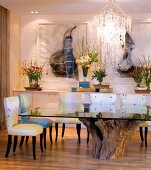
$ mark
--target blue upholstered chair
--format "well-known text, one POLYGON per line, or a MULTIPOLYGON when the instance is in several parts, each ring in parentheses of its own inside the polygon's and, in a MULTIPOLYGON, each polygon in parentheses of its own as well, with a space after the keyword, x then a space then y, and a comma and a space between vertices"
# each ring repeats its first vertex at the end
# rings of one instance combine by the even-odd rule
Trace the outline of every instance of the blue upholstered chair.
MULTIPOLYGON (((70 110, 73 112, 79 111, 83 112, 84 111, 84 107, 82 103, 83 103, 83 98, 82 93, 76 93, 71 92, 67 93, 60 93, 59 96, 60 109, 65 112, 68 111, 70 112, 70 110)), ((58 123, 62 123, 62 138, 64 135, 65 129, 65 125, 68 124, 76 124, 76 126, 78 137, 78 142, 79 144, 81 142, 80 135, 81 128, 81 124, 84 124, 77 118, 58 118, 58 120, 57 118, 55 122, 56 134, 56 141, 57 143, 58 133, 58 123)), ((87 144, 89 141, 89 133, 87 130, 87 144)))
MULTIPOLYGON (((48 118, 31 118, 30 116, 30 119, 27 115, 26 118, 24 115, 21 119, 22 123, 25 124, 37 124, 43 126, 44 130, 44 147, 46 150, 46 129, 49 128, 50 137, 50 141, 52 144, 52 120, 48 118)), ((29 94, 21 94, 19 95, 20 107, 20 112, 23 113, 29 111, 30 111, 31 107, 31 95, 29 94)), ((24 137, 21 138, 20 146, 22 146, 22 145, 24 141, 24 137)), ((28 141, 28 137, 26 137, 26 144, 28 141)))
POLYGON ((43 134, 43 127, 39 125, 33 124, 18 124, 18 120, 19 106, 19 100, 18 96, 16 96, 12 97, 4 98, 4 105, 6 120, 8 136, 8 141, 7 148, 5 156, 7 158, 9 154, 12 142, 12 136, 14 136, 14 141, 13 152, 15 152, 17 144, 18 136, 32 136, 33 154, 33 158, 36 159, 36 154, 35 150, 36 142, 36 136, 39 135, 40 135, 40 143, 42 153, 43 151, 43 146, 42 142, 43 134))
MULTIPOLYGON (((145 94, 121 94, 120 96, 121 108, 123 112, 125 109, 125 113, 137 113, 144 114, 142 113, 146 114, 147 113, 147 109, 146 107, 148 96, 145 94)), ((148 126, 148 122, 145 122, 139 125, 139 126, 141 141, 143 142, 145 137, 145 145, 147 148, 147 140, 148 126), (145 134, 143 137, 143 128, 145 128, 145 134)))

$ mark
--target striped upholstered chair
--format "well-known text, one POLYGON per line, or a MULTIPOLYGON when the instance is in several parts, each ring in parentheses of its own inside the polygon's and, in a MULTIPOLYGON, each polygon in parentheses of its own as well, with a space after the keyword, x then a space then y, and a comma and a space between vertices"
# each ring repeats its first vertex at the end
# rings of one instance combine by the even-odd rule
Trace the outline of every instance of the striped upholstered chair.
MULTIPOLYGON (((120 96, 121 108, 124 112, 124 109, 126 113, 137 113, 144 114, 142 113, 146 114, 147 112, 146 103, 147 105, 148 96, 145 94, 121 94, 120 96)), ((145 139, 145 145, 147 148, 147 141, 148 125, 149 125, 148 122, 145 122, 139 125, 141 141, 143 142, 145 139), (143 128, 145 128, 145 134, 143 138, 143 135, 143 128)))
MULTIPOLYGON (((30 118, 27 116, 28 117, 23 116, 21 120, 23 124, 37 124, 43 126, 44 130, 44 147, 46 150, 46 129, 49 128, 50 140, 51 144, 52 142, 52 120, 48 118, 30 118)), ((19 95, 20 107, 20 112, 23 113, 29 111, 30 111, 31 107, 31 95, 29 94, 21 94, 19 95)), ((22 146, 22 145, 24 141, 24 137, 21 138, 20 146, 22 146)), ((28 141, 28 137, 26 137, 26 144, 28 141)))
MULTIPOLYGON (((84 111, 84 107, 82 103, 83 103, 83 97, 82 93, 76 93, 71 92, 67 93, 60 93, 59 96, 60 109, 65 112, 68 111, 70 112, 71 109, 71 112, 81 111, 82 112, 84 111)), ((80 137, 81 125, 82 124, 84 124, 77 118, 58 118, 58 120, 57 118, 55 122, 56 134, 56 141, 57 143, 58 133, 58 123, 62 123, 62 138, 64 135, 65 129, 65 125, 68 124, 76 124, 76 126, 78 137, 78 143, 82 142, 81 141, 80 137)), ((87 144, 89 141, 89 133, 87 130, 87 144)))
POLYGON ((5 157, 8 157, 12 142, 12 136, 14 136, 14 141, 13 152, 15 152, 17 144, 18 136, 32 136, 33 152, 33 158, 36 159, 35 147, 36 145, 36 136, 39 135, 40 135, 40 143, 42 153, 43 151, 43 146, 42 142, 43 134, 43 127, 39 125, 33 124, 18 124, 18 120, 19 106, 19 100, 18 96, 13 96, 15 97, 9 97, 4 99, 4 105, 6 120, 8 136, 8 141, 7 148, 6 152, 5 157))

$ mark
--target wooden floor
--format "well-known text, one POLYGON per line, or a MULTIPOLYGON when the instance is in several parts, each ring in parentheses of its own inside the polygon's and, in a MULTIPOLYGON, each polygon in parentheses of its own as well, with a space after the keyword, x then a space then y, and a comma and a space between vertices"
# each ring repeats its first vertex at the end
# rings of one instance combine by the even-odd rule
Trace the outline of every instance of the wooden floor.
MULTIPOLYGON (((7 136, 6 132, 0 132, 0 170, 6 170, 4 169, 15 170, 24 170, 24 169, 28 170, 33 169, 31 170, 37 169, 37 170, 41 169, 56 170, 110 170, 151 170, 151 132, 148 136, 148 148, 142 147, 140 143, 139 135, 137 131, 132 140, 129 144, 125 152, 124 158, 112 160, 96 160, 91 157, 91 150, 92 142, 91 140, 87 146, 86 141, 86 130, 82 128, 81 135, 82 140, 81 144, 77 144, 77 139, 76 130, 73 128, 66 128, 65 137, 61 138, 59 133, 59 139, 57 143, 55 143, 53 138, 53 143, 51 147, 47 136, 47 150, 42 155, 39 147, 39 138, 37 141, 37 160, 33 161, 32 154, 31 139, 28 145, 23 145, 21 150, 18 145, 15 155, 13 155, 12 149, 8 158, 9 159, 4 158, 7 140, 7 136)), ((53 136, 54 138, 55 132, 53 129, 53 136)), ((61 129, 58 130, 61 131, 61 129)))

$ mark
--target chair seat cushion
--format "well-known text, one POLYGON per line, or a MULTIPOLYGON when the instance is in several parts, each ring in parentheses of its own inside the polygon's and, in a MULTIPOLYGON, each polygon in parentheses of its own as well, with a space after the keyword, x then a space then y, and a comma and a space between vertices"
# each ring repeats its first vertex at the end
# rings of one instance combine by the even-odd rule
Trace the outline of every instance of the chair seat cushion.
POLYGON ((77 118, 63 118, 62 121, 62 123, 69 124, 82 124, 82 122, 77 118))
POLYGON ((52 120, 51 120, 47 118, 32 118, 28 119, 25 123, 30 124, 35 124, 43 126, 43 128, 46 128, 52 126, 52 120))
POLYGON ((8 129, 8 135, 21 136, 35 136, 40 134, 43 133, 43 127, 39 125, 33 124, 18 124, 14 126, 10 129, 8 129))
POLYGON ((139 127, 148 127, 148 123, 146 122, 139 124, 139 127))

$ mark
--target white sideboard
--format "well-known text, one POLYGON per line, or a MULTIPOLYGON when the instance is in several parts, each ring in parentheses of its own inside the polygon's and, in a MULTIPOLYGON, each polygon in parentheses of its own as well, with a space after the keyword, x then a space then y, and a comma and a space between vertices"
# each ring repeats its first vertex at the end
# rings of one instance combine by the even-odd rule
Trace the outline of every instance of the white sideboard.
MULTIPOLYGON (((30 93, 32 97, 32 104, 33 108, 34 108, 38 107, 43 106, 48 103, 54 103, 58 102, 58 99, 59 93, 65 92, 69 92, 70 91, 65 91, 57 90, 59 91, 53 90, 47 90, 37 91, 33 91, 17 90, 13 90, 13 94, 14 96, 24 93, 30 93)), ((85 93, 85 97, 84 99, 85 103, 89 103, 89 92, 82 92, 85 93)), ((151 94, 148 94, 149 98, 148 96, 148 103, 146 104, 151 105, 151 94)), ((117 95, 117 105, 120 101, 119 100, 119 95, 122 93, 116 93, 117 95)))

